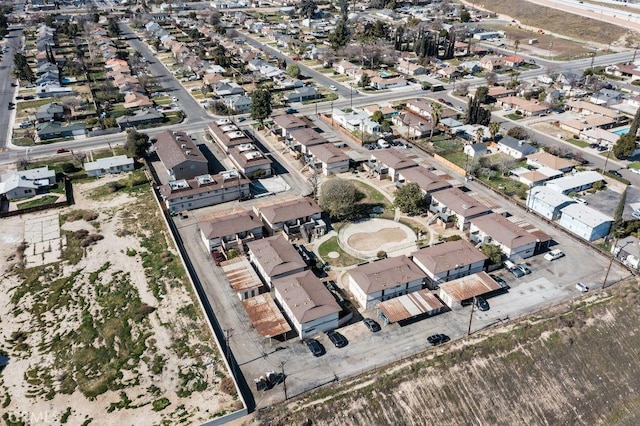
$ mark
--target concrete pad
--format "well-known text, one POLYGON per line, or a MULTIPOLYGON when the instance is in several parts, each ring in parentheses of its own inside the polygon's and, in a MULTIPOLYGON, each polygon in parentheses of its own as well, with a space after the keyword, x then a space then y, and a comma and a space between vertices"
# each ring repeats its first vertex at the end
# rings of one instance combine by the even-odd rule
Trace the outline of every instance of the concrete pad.
POLYGON ((25 251, 25 259, 28 267, 33 267, 55 262, 59 261, 61 257, 63 247, 66 246, 66 241, 61 235, 58 213, 31 218, 25 221, 24 240, 29 244, 25 251))
POLYGON ((289 191, 291 188, 284 180, 281 176, 275 176, 274 177, 263 179, 259 179, 259 182, 269 193, 274 194, 289 191))

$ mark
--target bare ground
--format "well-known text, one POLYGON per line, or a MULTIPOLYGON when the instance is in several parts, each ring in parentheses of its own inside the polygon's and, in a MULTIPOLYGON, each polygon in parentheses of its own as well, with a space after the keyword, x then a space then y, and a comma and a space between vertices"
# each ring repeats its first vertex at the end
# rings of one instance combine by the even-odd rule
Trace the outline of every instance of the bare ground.
POLYGON ((385 244, 391 242, 399 242, 409 237, 404 230, 397 228, 385 228, 372 233, 357 233, 349 237, 346 242, 357 250, 372 250, 385 244))
POLYGON ((0 220, 0 295, 0 352, 8 356, 9 362, 0 375, 0 411, 6 420, 31 420, 44 417, 57 422, 67 413, 67 424, 105 424, 108 415, 108 424, 198 423, 238 408, 235 391, 182 268, 148 185, 144 184, 133 190, 93 198, 89 195, 115 177, 74 186, 76 205, 61 210, 62 231, 68 233, 69 244, 61 262, 30 269, 23 269, 19 247, 22 240, 23 216, 0 220), (85 230, 103 237, 84 249, 74 238, 85 230), (88 215, 81 212, 97 214, 96 220, 88 215))
POLYGON ((274 425, 305 424, 379 425, 470 424, 508 425, 525 424, 567 424, 576 425, 611 424, 634 425, 640 417, 640 332, 640 293, 637 283, 633 281, 554 309, 472 337, 361 377, 334 385, 256 414, 250 422, 274 425))

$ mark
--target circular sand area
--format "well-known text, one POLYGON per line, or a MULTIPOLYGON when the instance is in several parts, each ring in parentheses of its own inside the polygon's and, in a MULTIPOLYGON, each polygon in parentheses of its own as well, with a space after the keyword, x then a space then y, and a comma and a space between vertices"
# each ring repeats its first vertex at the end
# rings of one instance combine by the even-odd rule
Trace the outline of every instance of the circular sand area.
POLYGON ((343 250, 354 256, 364 259, 376 258, 379 251, 384 251, 389 255, 393 255, 394 252, 407 249, 415 250, 416 235, 409 227, 400 223, 384 219, 371 219, 347 225, 340 230, 338 237, 338 241, 343 250))

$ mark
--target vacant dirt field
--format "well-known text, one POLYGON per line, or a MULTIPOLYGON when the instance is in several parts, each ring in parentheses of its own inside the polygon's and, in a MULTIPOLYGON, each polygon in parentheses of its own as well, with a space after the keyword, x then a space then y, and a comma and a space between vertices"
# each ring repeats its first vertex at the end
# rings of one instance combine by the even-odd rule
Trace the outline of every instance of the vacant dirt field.
POLYGON ((348 238, 348 244, 358 250, 372 250, 386 243, 403 241, 409 236, 400 228, 385 228, 373 233, 358 233, 353 235, 348 238))
POLYGON ((0 220, 0 294, 4 295, 0 300, 0 355, 8 356, 8 364, 0 370, 0 410, 6 423, 20 420, 30 424, 46 415, 50 422, 78 425, 97 424, 196 424, 239 408, 235 389, 207 326, 143 174, 137 171, 123 177, 113 177, 74 185, 76 205, 60 210, 61 232, 68 241, 59 261, 32 268, 23 266, 23 222, 34 214, 0 220))
POLYGON ((476 334, 466 340, 428 352, 421 358, 398 364, 356 379, 337 384, 255 415, 254 422, 267 425, 311 424, 378 425, 387 424, 410 425, 440 424, 457 425, 473 424, 502 425, 548 424, 552 425, 637 424, 640 411, 640 332, 640 291, 635 281, 601 292, 591 294, 577 302, 483 333, 476 334))

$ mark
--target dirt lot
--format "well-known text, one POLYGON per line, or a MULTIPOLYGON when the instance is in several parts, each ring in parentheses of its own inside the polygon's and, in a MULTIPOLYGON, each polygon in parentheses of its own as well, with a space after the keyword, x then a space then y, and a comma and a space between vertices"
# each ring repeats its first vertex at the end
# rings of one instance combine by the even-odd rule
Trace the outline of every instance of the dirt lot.
POLYGON ((564 424, 581 425, 604 424, 636 425, 640 411, 640 401, 637 397, 640 386, 640 335, 637 331, 640 324, 640 290, 634 280, 586 297, 578 301, 472 337, 415 358, 352 380, 343 382, 257 414, 254 423, 278 425, 299 424, 403 424, 407 425, 440 424, 460 425, 465 424, 514 425, 519 424, 564 424))
POLYGON ((398 242, 402 241, 408 237, 406 233, 401 228, 386 228, 373 233, 356 233, 348 238, 348 244, 359 250, 372 250, 386 243, 393 242, 398 242))
POLYGON ((0 277, 0 293, 6 296, 0 300, 0 355, 7 356, 9 361, 0 374, 0 405, 5 421, 27 421, 46 416, 52 423, 64 420, 72 425, 103 424, 106 415, 110 424, 198 423, 240 408, 234 385, 219 354, 162 220, 143 173, 135 172, 127 177, 111 177, 74 185, 76 205, 60 210, 61 232, 68 241, 59 261, 27 269, 23 265, 24 221, 37 213, 0 220, 0 277))

